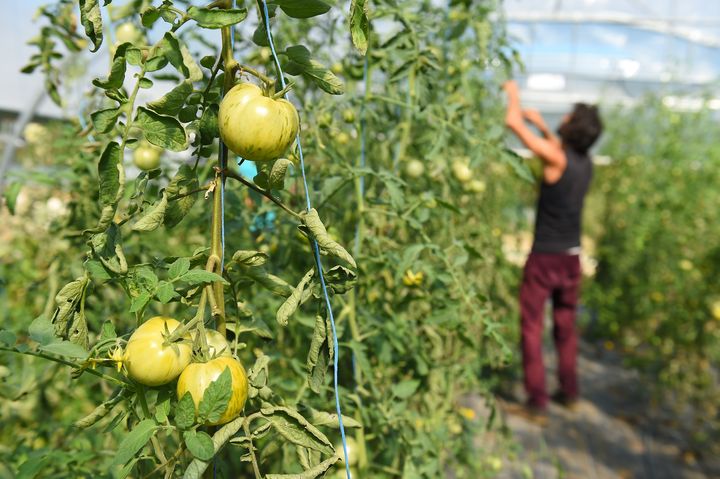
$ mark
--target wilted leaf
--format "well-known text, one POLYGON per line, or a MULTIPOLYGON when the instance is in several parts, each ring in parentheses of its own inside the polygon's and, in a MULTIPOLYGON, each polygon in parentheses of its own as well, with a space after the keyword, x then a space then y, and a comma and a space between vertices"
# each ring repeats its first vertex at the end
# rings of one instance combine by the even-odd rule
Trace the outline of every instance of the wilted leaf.
POLYGON ((119 165, 121 161, 120 153, 120 145, 115 142, 110 142, 106 147, 102 154, 98 164, 99 184, 100 199, 103 205, 114 205, 117 199, 116 197, 119 189, 119 165))
POLYGON ((362 55, 366 54, 368 46, 369 31, 368 10, 367 0, 352 0, 350 11, 350 31, 353 44, 362 55))
POLYGON ((247 8, 235 9, 213 9, 191 6, 188 10, 188 15, 202 27, 214 29, 231 26, 241 22, 247 17, 247 8))
POLYGON ((103 30, 101 12, 100 6, 98 0, 79 0, 80 8, 81 22, 85 30, 85 33, 92 42, 94 47, 91 51, 96 52, 102 44, 103 38, 103 30))
POLYGON ((163 222, 163 221, 168 203, 167 194, 165 191, 160 201, 155 204, 133 225, 132 229, 135 231, 153 231, 159 227, 163 222))
POLYGON ((352 266, 356 268, 357 266, 353 258, 341 245, 331 238, 319 217, 317 212, 314 208, 309 211, 301 213, 303 224, 306 226, 309 233, 317 242, 320 247, 329 254, 333 255, 347 262, 352 266))
POLYGON ((311 268, 304 276, 290 295, 280 307, 277 312, 276 316, 277 322, 283 326, 287 326, 289 318, 297 309, 301 303, 301 301, 303 294, 305 288, 312 278, 314 276, 315 270, 311 268))
POLYGON ((188 195, 181 198, 170 201, 165 213, 164 223, 167 228, 172 228, 178 224, 189 212, 196 201, 197 197, 197 193, 193 194, 187 194, 198 189, 199 184, 196 172, 188 165, 182 165, 179 169, 175 176, 165 190, 169 198, 182 195, 188 195))
POLYGON ((83 305, 85 298, 85 292, 89 284, 89 279, 83 276, 69 283, 59 291, 55 298, 57 308, 52 319, 56 336, 66 339, 80 346, 86 350, 88 346, 88 331, 83 309, 83 305))

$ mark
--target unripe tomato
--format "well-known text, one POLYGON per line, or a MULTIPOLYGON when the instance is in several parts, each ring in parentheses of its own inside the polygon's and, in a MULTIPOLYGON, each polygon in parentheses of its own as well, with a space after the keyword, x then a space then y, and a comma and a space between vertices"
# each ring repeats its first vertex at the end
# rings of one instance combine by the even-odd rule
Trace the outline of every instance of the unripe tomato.
POLYGON ((216 330, 206 329, 206 340, 208 347, 208 352, 211 358, 218 356, 228 357, 232 357, 232 351, 230 345, 227 340, 226 337, 216 330))
POLYGON ((139 383, 149 386, 158 386, 168 383, 177 378, 190 362, 192 349, 188 341, 181 341, 165 346, 166 335, 171 333, 181 324, 173 318, 158 316, 150 319, 137 328, 130 337, 125 349, 124 361, 129 377, 139 383))
POLYGON ((344 110, 343 113, 343 120, 347 123, 352 123, 354 122, 356 118, 354 110, 348 108, 348 109, 344 110))
POLYGON ((350 136, 347 132, 341 131, 335 137, 338 144, 343 145, 347 145, 350 141, 350 136))
POLYGON ((143 144, 136 149, 133 154, 133 163, 140 169, 144 171, 149 171, 158 168, 160 164, 160 159, 161 149, 160 149, 149 144, 143 144))
POLYGON ((25 139, 28 144, 37 144, 41 142, 47 138, 48 132, 47 128, 43 125, 35 122, 30 122, 25 126, 23 131, 23 135, 25 139))
POLYGON ((267 47, 261 47, 259 51, 259 55, 262 61, 267 61, 271 58, 272 54, 271 49, 267 47))
POLYGON ((466 183, 472 179, 472 171, 469 167, 464 161, 460 160, 455 160, 452 165, 452 170, 454 175, 456 179, 462 183, 466 183))
POLYGON ((712 315, 715 320, 720 320, 720 301, 716 301, 712 303, 711 309, 712 315))
POLYGON ((331 67, 331 71, 336 75, 341 74, 343 71, 343 67, 342 63, 338 62, 335 62, 331 67))
POLYGON ((408 176, 412 178, 418 178, 422 176, 425 171, 425 166, 420 160, 414 159, 409 161, 406 166, 405 171, 408 176))
POLYGON ((218 421, 205 423, 209 425, 220 425, 229 422, 238 417, 242 410, 246 401, 248 393, 248 383, 246 373, 241 363, 232 357, 221 356, 204 363, 192 363, 183 370, 178 380, 177 389, 177 398, 181 398, 189 391, 191 395, 197 411, 206 389, 223 373, 226 368, 230 370, 232 382, 232 393, 226 409, 218 421))
POLYGON ((322 128, 329 128, 331 125, 333 121, 333 114, 327 111, 323 111, 317 118, 318 125, 322 128))
POLYGON ((293 142, 299 130, 299 118, 297 110, 290 102, 284 99, 273 99, 264 95, 259 87, 250 83, 239 83, 227 93, 220 104, 218 120, 220 134, 223 141, 234 153, 246 159, 254 161, 271 161, 281 156, 293 142))
POLYGON ((466 185, 465 189, 472 192, 477 193, 481 193, 485 192, 486 188, 486 183, 483 181, 478 179, 474 179, 469 182, 466 185))
MULTIPOLYGON (((356 465, 358 462, 358 455, 359 453, 356 441, 353 437, 346 436, 346 442, 348 457, 348 463, 351 467, 356 465)), ((343 466, 344 471, 345 458, 343 446, 342 442, 339 442, 334 446, 336 451, 338 451, 341 460, 339 464, 343 466)))
POLYGON ((141 33, 134 24, 130 22, 126 22, 118 26, 115 32, 115 36, 116 44, 119 45, 128 42, 133 43, 141 39, 142 35, 141 33))

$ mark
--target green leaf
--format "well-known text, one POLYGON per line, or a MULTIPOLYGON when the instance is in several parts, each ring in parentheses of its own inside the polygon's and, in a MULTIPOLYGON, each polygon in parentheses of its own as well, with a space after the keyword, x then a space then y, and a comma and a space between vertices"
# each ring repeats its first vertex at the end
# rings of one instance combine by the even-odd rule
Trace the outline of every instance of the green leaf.
POLYGON ((184 431, 183 437, 186 445, 191 454, 196 458, 203 461, 210 461, 215 453, 212 438, 207 433, 200 431, 200 432, 193 430, 184 431))
POLYGON ((210 422, 217 422, 226 410, 232 394, 232 377, 229 368, 225 368, 215 381, 211 382, 205 391, 199 405, 198 412, 199 417, 207 420, 210 422))
POLYGON ((54 354, 71 358, 85 359, 88 355, 88 351, 80 345, 67 341, 61 341, 59 342, 54 342, 40 347, 41 350, 54 354))
POLYGON ((89 260, 85 262, 84 266, 86 270, 94 280, 101 282, 107 280, 111 278, 110 274, 108 273, 106 269, 100 261, 89 260))
POLYGON ((249 250, 239 250, 234 253, 232 257, 232 261, 245 266, 261 266, 265 264, 269 258, 267 254, 259 251, 249 250))
POLYGON ((165 216, 164 223, 167 228, 172 228, 178 224, 187 214, 195 203, 197 198, 197 194, 187 194, 198 189, 199 185, 196 171, 192 169, 189 165, 184 164, 179 169, 175 176, 165 190, 169 198, 180 195, 188 195, 176 200, 170 201, 165 216))
POLYGON ((418 388, 420 384, 420 380, 406 380, 397 384, 392 387, 392 392, 394 396, 400 399, 407 399, 415 393, 418 388))
POLYGON ((191 264, 188 258, 181 257, 176 259, 170 267, 168 271, 168 276, 172 279, 176 278, 186 273, 190 268, 191 264))
POLYGON ((264 22, 259 22, 258 26, 254 31, 252 38, 252 40, 256 45, 260 46, 269 47, 269 43, 268 38, 267 31, 265 27, 264 22))
POLYGON ((52 321, 42 314, 33 320, 29 327, 29 334, 31 339, 37 342, 41 345, 46 345, 57 340, 54 328, 52 321))
POLYGON ((192 81, 198 81, 202 80, 203 76, 202 72, 187 49, 184 43, 176 37, 171 32, 167 32, 158 44, 157 48, 158 54, 163 56, 168 61, 186 78, 192 81))
POLYGON ((195 405, 190 392, 186 392, 178 402, 175 411, 175 422, 178 428, 183 429, 188 429, 195 423, 196 411, 195 405))
POLYGON ((258 283, 259 285, 277 295, 287 297, 291 295, 294 289, 292 285, 291 285, 281 278, 267 272, 265 268, 261 267, 252 267, 244 269, 243 273, 258 283))
POLYGON ((188 15, 202 27, 206 28, 215 29, 226 27, 242 22, 247 16, 247 8, 235 9, 211 9, 192 6, 188 10, 188 15))
POLYGON ((287 15, 294 18, 308 18, 326 13, 331 9, 331 5, 321 0, 272 0, 272 3, 278 5, 283 11, 287 15))
POLYGON ((320 393, 324 384, 327 367, 329 363, 326 359, 329 354, 329 348, 326 340, 328 335, 325 318, 318 313, 315 320, 315 326, 306 362, 308 373, 307 380, 309 386, 313 392, 320 393))
POLYGON ((156 296, 161 303, 166 304, 174 298, 174 297, 179 296, 175 291, 172 283, 164 281, 159 283, 156 293, 156 296))
POLYGON ((109 414, 115 406, 125 398, 123 389, 111 398, 97 406, 90 414, 74 422, 74 426, 81 429, 84 429, 92 426, 109 414))
POLYGON ((208 145, 213 143, 214 139, 219 137, 218 116, 219 108, 217 104, 213 104, 204 109, 202 116, 199 122, 199 130, 201 137, 201 143, 204 145, 208 145))
POLYGON ((307 229, 307 231, 324 251, 345 261, 355 268, 357 267, 355 261, 352 257, 341 245, 331 238, 319 217, 317 212, 314 208, 309 211, 301 213, 302 222, 307 229))
POLYGON ((95 130, 99 133, 108 133, 113 129, 121 112, 119 108, 110 108, 93 112, 91 115, 91 120, 95 130))
POLYGON ((325 454, 333 454, 332 444, 325 435, 303 417, 300 413, 293 409, 288 407, 274 407, 260 410, 269 420, 278 433, 284 438, 293 444, 315 450, 325 454))
POLYGON ((328 288, 333 292, 337 294, 343 294, 352 289, 357 281, 357 275, 352 271, 340 265, 337 265, 326 272, 324 277, 328 288))
MULTIPOLYGON (((339 428, 339 424, 338 415, 335 413, 330 413, 309 408, 311 415, 309 420, 315 427, 325 426, 337 429, 339 428)), ((362 424, 353 418, 345 415, 342 416, 343 422, 343 426, 346 428, 361 428, 362 424)))
POLYGON ((161 200, 155 204, 133 225, 132 229, 135 231, 153 231, 159 227, 163 222, 168 202, 166 193, 163 193, 161 200))
POLYGON ((295 45, 287 48, 285 52, 288 57, 288 62, 285 66, 286 73, 293 75, 301 74, 307 77, 312 81, 320 88, 330 94, 337 95, 342 95, 345 91, 343 83, 327 68, 311 57, 310 51, 304 45, 295 45))
POLYGON ((193 91, 192 81, 186 80, 168 92, 163 96, 154 101, 147 104, 148 108, 162 115, 168 115, 173 116, 177 115, 185 104, 185 100, 193 91))
POLYGON ((8 346, 14 346, 16 342, 17 338, 15 334, 11 331, 5 330, 0 330, 0 343, 4 344, 8 346))
MULTIPOLYGON (((339 459, 338 457, 333 455, 333 456, 321 462, 315 466, 301 473, 295 474, 268 474, 264 477, 267 479, 314 479, 326 473, 339 459)), ((353 475, 353 478, 357 479, 357 475, 353 475)), ((411 476, 402 476, 406 478, 411 476)), ((342 473, 342 477, 344 477, 344 473, 342 473)), ((417 477, 416 475, 411 477, 417 477)))
POLYGON ((116 338, 117 336, 114 325, 111 321, 107 321, 103 323, 101 328, 100 341, 116 338))
POLYGON ((194 269, 189 271, 178 278, 178 280, 186 282, 191 285, 215 282, 216 281, 222 282, 224 284, 229 284, 223 277, 215 273, 203 270, 198 269, 194 269))
POLYGON ((276 319, 280 325, 287 326, 289 318, 297 309, 301 303, 304 290, 307 285, 311 280, 314 275, 315 271, 314 269, 310 269, 301 280, 291 294, 279 308, 276 314, 276 319))
POLYGON ((150 293, 145 291, 141 293, 137 296, 132 299, 131 303, 130 312, 133 313, 141 311, 149 302, 152 297, 150 293))
POLYGON ((89 279, 83 276, 69 283, 62 288, 55 298, 57 308, 53 316, 52 320, 55 330, 55 335, 68 340, 85 348, 88 348, 88 331, 84 311, 85 292, 89 284, 89 279))
POLYGON ((352 0, 350 11, 350 28, 351 38, 354 46, 362 55, 366 54, 368 46, 369 31, 368 10, 368 4, 367 0, 352 0))
POLYGON ((111 466, 123 465, 132 459, 143 448, 158 429, 160 427, 151 419, 145 419, 136 425, 124 438, 119 445, 111 466))
POLYGON ((101 156, 98 166, 100 202, 104 205, 115 205, 119 188, 119 170, 121 159, 120 145, 116 142, 110 142, 106 147, 101 156))
POLYGON ((119 49, 114 58, 108 78, 104 80, 97 78, 92 81, 93 85, 106 90, 115 90, 120 89, 123 85, 127 67, 125 55, 119 55, 119 49))
POLYGON ((153 111, 143 107, 139 107, 135 121, 135 125, 141 128, 143 131, 145 139, 154 145, 173 151, 182 151, 186 149, 188 143, 187 134, 181 123, 173 117, 161 115, 153 111))
POLYGON ((102 18, 100 6, 97 0, 80 0, 79 4, 80 8, 81 22, 89 39, 93 42, 94 48, 90 51, 96 52, 102 44, 103 38, 102 18))
POLYGON ((151 28, 156 21, 160 18, 160 12, 157 8, 153 7, 149 7, 141 13, 141 22, 145 28, 151 28))
POLYGON ((284 189, 285 185, 285 177, 287 173, 288 167, 292 166, 293 162, 287 159, 282 158, 275 161, 272 166, 271 170, 268 176, 268 184, 270 189, 278 189, 276 190, 284 189))
POLYGON ((167 389, 161 389, 158 393, 158 397, 155 406, 154 416, 157 422, 161 424, 166 422, 169 414, 171 410, 171 395, 174 396, 174 393, 167 389))
POLYGON ((6 186, 3 196, 5 199, 5 204, 12 215, 15 215, 15 209, 18 196, 22 188, 22 183, 18 182, 13 182, 6 186))

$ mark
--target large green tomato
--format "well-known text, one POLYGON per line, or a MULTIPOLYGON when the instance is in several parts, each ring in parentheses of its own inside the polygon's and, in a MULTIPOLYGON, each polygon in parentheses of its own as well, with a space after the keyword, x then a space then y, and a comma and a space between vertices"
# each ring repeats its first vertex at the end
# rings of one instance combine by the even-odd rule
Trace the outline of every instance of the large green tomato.
MULTIPOLYGON (((359 453, 357 443, 353 437, 346 436, 346 442, 348 457, 348 463, 351 467, 356 465, 358 462, 358 455, 359 453)), ((335 450, 339 453, 341 459, 339 464, 342 465, 344 471, 345 457, 342 442, 338 442, 335 446, 335 450)))
POLYGON ((264 95, 259 87, 250 83, 239 83, 228 92, 220 103, 218 121, 221 138, 228 148, 241 157, 254 161, 268 161, 275 160, 283 154, 296 138, 299 128, 299 117, 296 109, 289 101, 282 99, 273 99, 264 95))
POLYGON ((472 171, 469 167, 464 161, 460 160, 455 160, 452 165, 451 168, 454 175, 457 180, 462 183, 465 183, 471 180, 473 176, 472 171))
POLYGON ((160 164, 160 159, 161 149, 147 144, 138 147, 133 154, 133 162, 140 170, 149 171, 158 168, 160 164))
POLYGON ((142 38, 142 34, 133 23, 127 22, 119 25, 115 31, 115 40, 117 45, 119 45, 127 42, 134 43, 142 38))
POLYGON ((405 171, 408 177, 413 178, 418 178, 422 176, 425 171, 425 166, 420 160, 414 159, 409 161, 406 166, 405 171))
POLYGON ((173 318, 158 316, 150 319, 137 328, 130 337, 126 346, 124 356, 124 363, 130 378, 139 383, 149 386, 159 386, 173 381, 190 364, 192 349, 188 340, 189 336, 183 340, 170 345, 164 345, 167 334, 171 333, 181 324, 173 318))
POLYGON ((248 393, 248 382, 245 370, 239 361, 231 357, 221 356, 204 363, 192 363, 183 370, 178 380, 177 387, 177 395, 180 399, 189 391, 191 395, 197 411, 206 389, 215 381, 226 368, 230 370, 232 385, 232 393, 226 409, 218 421, 205 423, 209 425, 220 425, 229 422, 238 417, 242 410, 246 401, 248 393))

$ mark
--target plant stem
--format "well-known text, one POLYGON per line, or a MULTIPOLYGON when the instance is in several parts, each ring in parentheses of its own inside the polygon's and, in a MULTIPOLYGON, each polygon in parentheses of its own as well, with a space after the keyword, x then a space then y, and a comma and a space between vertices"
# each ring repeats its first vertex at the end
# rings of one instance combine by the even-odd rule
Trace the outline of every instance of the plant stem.
POLYGON ((173 201, 175 201, 194 194, 204 191, 206 191, 211 188, 212 184, 208 185, 206 185, 192 191, 185 193, 181 194, 168 198, 168 202, 173 201))
POLYGON ((262 478, 254 451, 254 447, 251 434, 250 427, 250 419, 248 416, 243 422, 243 429, 250 444, 249 451, 253 467, 254 472, 256 479, 262 479, 262 478))
POLYGON ((266 75, 255 69, 251 67, 244 65, 237 65, 241 72, 246 72, 259 79, 266 85, 271 88, 275 83, 275 81, 266 75))
POLYGON ((299 214, 285 206, 280 200, 275 197, 269 192, 260 188, 256 185, 248 181, 244 178, 238 174, 229 170, 225 173, 227 177, 237 180, 249 188, 264 196, 273 202, 280 207, 289 214, 293 216, 298 219, 302 218, 299 214))

